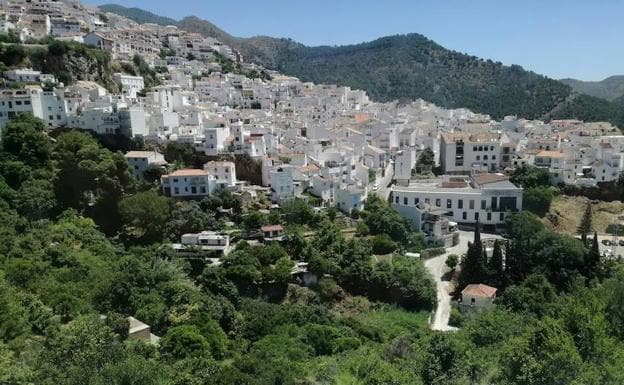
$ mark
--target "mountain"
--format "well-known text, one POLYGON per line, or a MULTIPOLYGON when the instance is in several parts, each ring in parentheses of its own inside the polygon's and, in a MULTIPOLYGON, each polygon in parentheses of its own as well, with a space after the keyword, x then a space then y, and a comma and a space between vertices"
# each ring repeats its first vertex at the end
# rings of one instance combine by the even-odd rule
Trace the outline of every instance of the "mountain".
POLYGON ((617 76, 612 76, 600 81, 584 81, 568 78, 559 80, 563 83, 568 85, 578 92, 612 101, 620 97, 624 96, 624 75, 615 75, 617 76))
MULTIPOLYGON (((374 100, 383 101, 406 98, 421 98, 447 108, 465 107, 477 112, 487 113, 498 120, 510 114, 529 119, 572 118, 584 120, 604 119, 624 129, 624 111, 612 102, 575 91, 571 86, 524 69, 517 65, 506 66, 499 63, 450 50, 419 34, 398 35, 385 37, 370 42, 343 46, 331 46, 309 47, 289 39, 260 36, 248 38, 234 37, 208 21, 192 16, 183 19, 176 24, 182 29, 216 38, 241 52, 246 61, 254 62, 306 81, 343 85, 365 90, 374 100)), ((135 20, 144 14, 122 7, 115 12, 135 20)))
POLYGON ((151 12, 138 8, 130 8, 115 4, 105 4, 98 7, 101 11, 113 13, 127 18, 141 24, 150 23, 161 25, 177 25, 178 21, 174 19, 157 15, 151 12))

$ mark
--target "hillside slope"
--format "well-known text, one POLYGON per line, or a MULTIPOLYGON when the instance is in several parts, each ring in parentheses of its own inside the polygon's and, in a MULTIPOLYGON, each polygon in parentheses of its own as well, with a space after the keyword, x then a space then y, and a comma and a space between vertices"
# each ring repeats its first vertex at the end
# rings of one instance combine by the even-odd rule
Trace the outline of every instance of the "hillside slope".
POLYGON ((148 11, 138 8, 130 8, 115 4, 105 4, 98 7, 101 11, 113 13, 127 18, 141 24, 150 23, 161 25, 175 25, 179 22, 172 18, 160 16, 148 11))
POLYGON ((600 81, 582 81, 568 78, 559 80, 562 82, 572 87, 576 91, 578 92, 612 101, 620 97, 624 97, 624 75, 614 75, 600 81))
MULTIPOLYGON (((245 59, 299 78, 317 83, 331 83, 365 90, 376 101, 387 101, 402 98, 421 98, 447 108, 465 107, 478 112, 487 113, 498 120, 510 114, 529 119, 572 118, 587 120, 598 118, 624 128, 624 113, 614 104, 606 100, 584 95, 577 95, 569 85, 523 69, 519 65, 505 66, 500 63, 449 50, 419 34, 388 36, 369 42, 345 46, 334 46, 308 47, 290 39, 261 36, 249 38, 234 37, 210 22, 193 16, 182 19, 177 25, 182 29, 216 38, 240 51, 245 59)), ((137 21, 136 12, 121 7, 115 12, 137 21)))

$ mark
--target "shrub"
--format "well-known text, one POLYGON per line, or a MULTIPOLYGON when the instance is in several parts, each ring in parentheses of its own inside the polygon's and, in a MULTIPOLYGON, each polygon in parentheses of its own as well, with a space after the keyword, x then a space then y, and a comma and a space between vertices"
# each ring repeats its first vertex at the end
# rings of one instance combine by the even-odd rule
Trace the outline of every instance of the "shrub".
POLYGON ((387 254, 391 253, 397 249, 397 244, 391 239, 389 235, 385 234, 379 234, 374 237, 372 244, 372 249, 375 254, 387 254))

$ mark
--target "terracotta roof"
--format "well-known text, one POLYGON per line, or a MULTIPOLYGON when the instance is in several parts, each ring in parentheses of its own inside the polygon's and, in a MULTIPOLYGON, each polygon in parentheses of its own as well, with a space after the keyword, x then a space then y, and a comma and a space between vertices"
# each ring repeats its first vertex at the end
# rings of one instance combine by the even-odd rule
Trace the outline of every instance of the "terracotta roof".
POLYGON ((301 166, 299 169, 299 171, 303 173, 310 172, 315 172, 320 170, 320 168, 314 164, 309 164, 305 166, 301 166))
POLYGON ((547 150, 543 150, 536 154, 536 156, 543 157, 558 158, 563 156, 561 152, 559 151, 547 150))
POLYGON ((467 295, 477 297, 486 297, 491 298, 495 296, 497 289, 493 287, 483 284, 468 284, 462 291, 462 295, 467 295))
POLYGON ((192 176, 205 176, 210 174, 206 171, 201 169, 181 169, 173 172, 167 175, 167 176, 171 177, 192 176))
POLYGON ((282 225, 266 225, 261 227, 261 231, 264 232, 283 231, 283 229, 282 225))

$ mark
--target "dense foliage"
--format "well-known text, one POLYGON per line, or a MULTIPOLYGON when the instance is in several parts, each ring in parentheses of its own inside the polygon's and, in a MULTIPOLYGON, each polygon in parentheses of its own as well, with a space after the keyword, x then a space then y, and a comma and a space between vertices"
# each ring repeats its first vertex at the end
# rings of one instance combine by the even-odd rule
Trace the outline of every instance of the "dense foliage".
POLYGON ((140 24, 151 23, 165 26, 178 24, 176 20, 168 17, 160 16, 148 11, 137 8, 132 8, 126 7, 116 4, 104 4, 97 7, 103 12, 119 14, 140 24))
POLYGON ((244 209, 233 195, 225 192, 198 202, 179 202, 159 195, 149 186, 131 182, 123 156, 102 148, 91 136, 74 132, 62 133, 53 142, 39 121, 24 114, 3 129, 0 158, 0 383, 17 385, 190 384, 470 384, 616 384, 624 382, 624 311, 624 274, 616 264, 604 262, 597 253, 597 238, 588 249, 580 241, 548 232, 531 214, 517 214, 510 221, 510 241, 505 253, 508 263, 503 267, 503 244, 498 245, 482 270, 487 278, 505 276, 496 310, 461 318, 462 329, 454 334, 431 332, 426 323, 436 297, 433 283, 420 260, 403 257, 401 250, 424 247, 422 237, 382 200, 372 196, 358 221, 367 231, 343 232, 346 219, 333 210, 316 212, 299 200, 247 222, 250 228, 266 222, 284 224, 287 236, 283 243, 261 244, 242 242, 218 264, 176 256, 164 241, 177 238, 183 232, 224 226, 219 208, 232 208, 231 220, 239 227, 256 211, 244 209), (127 315, 151 325, 151 332, 162 337, 156 346, 129 338, 127 315), (318 282, 308 288, 292 283, 291 271, 294 261, 308 261, 310 271, 317 273, 318 282), (399 251, 380 259, 372 250, 390 251, 388 244, 399 251), (106 227, 117 237, 108 237, 100 230, 106 227))

